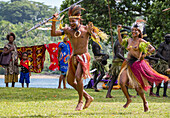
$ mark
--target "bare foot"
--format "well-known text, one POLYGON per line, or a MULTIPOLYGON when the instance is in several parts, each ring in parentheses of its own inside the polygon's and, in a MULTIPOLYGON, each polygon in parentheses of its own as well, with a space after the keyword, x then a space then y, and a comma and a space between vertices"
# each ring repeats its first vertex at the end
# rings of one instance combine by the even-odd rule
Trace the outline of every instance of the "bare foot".
POLYGON ((94 99, 94 98, 90 96, 90 97, 87 98, 85 104, 83 108, 84 109, 88 108, 91 103, 94 99))
POLYGON ((96 91, 94 92, 99 92, 99 91, 96 87, 92 86, 92 88, 96 91))
POLYGON ((114 98, 114 96, 108 95, 106 95, 106 98, 114 98))
POLYGON ((58 87, 58 89, 61 89, 61 87, 58 87))
POLYGON ((82 110, 83 108, 83 102, 79 102, 77 105, 75 110, 78 111, 82 110))
POLYGON ((150 93, 149 96, 156 97, 156 94, 152 93, 150 93))
POLYGON ((130 98, 136 98, 136 96, 129 95, 130 98))
POLYGON ((67 89, 65 86, 64 89, 67 89))
POLYGON ((145 102, 144 105, 144 112, 147 112, 149 110, 148 106, 148 102, 145 102))
POLYGON ((126 108, 128 107, 128 106, 132 101, 130 98, 129 100, 127 100, 126 104, 122 107, 126 108))

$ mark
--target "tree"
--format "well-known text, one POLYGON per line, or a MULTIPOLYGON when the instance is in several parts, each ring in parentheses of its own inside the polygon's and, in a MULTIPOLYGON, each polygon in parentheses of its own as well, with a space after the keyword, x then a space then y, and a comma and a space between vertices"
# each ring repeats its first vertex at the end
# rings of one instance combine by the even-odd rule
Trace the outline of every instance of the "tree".
POLYGON ((49 6, 39 2, 35 2, 26 0, 11 0, 11 2, 3 3, 5 2, 0 2, 0 12, 1 16, 0 18, 4 20, 10 21, 12 23, 16 23, 21 22, 21 23, 25 22, 29 22, 31 20, 35 22, 41 20, 42 20, 49 17, 58 10, 56 9, 58 8, 52 8, 49 6))
MULTIPOLYGON (((100 27, 108 34, 110 34, 109 18, 108 11, 108 3, 109 5, 110 4, 112 20, 112 29, 114 32, 114 39, 118 38, 117 37, 116 24, 121 24, 127 26, 131 26, 135 21, 137 16, 138 17, 143 16, 147 22, 147 33, 152 44, 158 45, 162 40, 162 38, 165 33, 165 32, 169 32, 169 24, 170 10, 163 12, 161 11, 164 9, 169 8, 169 1, 167 0, 121 0, 121 2, 117 2, 116 0, 109 0, 110 2, 109 4, 106 0, 87 0, 89 1, 84 1, 80 3, 82 7, 86 9, 86 10, 82 12, 83 23, 86 24, 90 21, 94 23, 95 26, 100 27)), ((64 0, 62 4, 60 10, 64 9, 68 7, 72 4, 78 1, 79 0, 64 0)), ((67 12, 65 12, 66 16, 64 19, 64 23, 69 23, 67 12)))
POLYGON ((170 33, 170 10, 166 11, 162 11, 165 10, 163 9, 170 8, 169 1, 170 0, 165 0, 159 1, 161 0, 156 0, 150 7, 146 12, 147 13, 146 16, 148 18, 147 25, 148 25, 147 29, 147 33, 150 40, 157 48, 161 42, 164 41, 164 37, 166 33, 170 33))

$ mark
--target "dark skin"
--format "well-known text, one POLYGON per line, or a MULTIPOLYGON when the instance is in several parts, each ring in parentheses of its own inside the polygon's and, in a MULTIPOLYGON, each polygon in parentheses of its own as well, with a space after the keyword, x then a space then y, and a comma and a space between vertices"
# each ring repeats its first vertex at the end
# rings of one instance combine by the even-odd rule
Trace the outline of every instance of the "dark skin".
MULTIPOLYGON (((80 24, 80 19, 75 18, 71 18, 69 19, 70 27, 67 27, 63 28, 64 33, 67 35, 72 45, 73 49, 73 55, 80 55, 88 52, 88 43, 90 31, 93 28, 86 26, 80 24), (75 37, 76 28, 78 28, 81 33, 81 36, 77 37, 75 37)), ((78 93, 79 94, 79 98, 77 106, 75 110, 79 110, 78 111, 89 107, 90 103, 92 102, 94 98, 89 95, 84 89, 83 91, 83 81, 82 77, 83 71, 81 66, 80 63, 77 62, 76 67, 77 65, 77 67, 75 75, 72 75, 70 71, 72 70, 68 70, 67 80, 68 84, 72 86, 78 93), (86 101, 84 107, 83 106, 83 96, 85 97, 86 101)), ((52 25, 51 36, 60 36, 62 35, 62 31, 61 30, 57 30, 56 32, 55 23, 53 20, 52 25)), ((54 17, 57 18, 58 18, 58 14, 54 14, 54 17)), ((76 36, 78 35, 76 32, 76 36)))
MULTIPOLYGON (((114 51, 115 55, 114 54, 114 59, 118 59, 116 58, 122 59, 122 63, 124 59, 125 61, 124 52, 124 47, 121 46, 119 42, 119 40, 116 40, 114 47, 114 51)), ((115 82, 116 82, 118 75, 114 75, 113 77, 112 75, 111 81, 109 85, 109 88, 107 93, 106 98, 113 98, 115 97, 111 96, 111 91, 115 82)), ((125 37, 128 35, 124 34, 123 36, 123 34, 120 36, 125 37)), ((137 96, 133 96, 128 93, 130 97, 135 97, 137 96)), ((112 62, 115 63, 117 62, 112 62)), ((127 90, 128 92, 128 87, 127 90)))
MULTIPOLYGON (((66 81, 66 76, 61 74, 59 78, 59 84, 58 88, 61 89, 61 83, 63 80, 63 86, 65 90, 66 88, 66 83, 65 79, 66 81)), ((59 48, 58 53, 58 63, 60 67, 59 56, 60 58, 61 49, 62 48, 59 48)), ((63 40, 66 45, 67 45, 68 38, 66 37, 64 37, 64 40, 63 40)))
MULTIPOLYGON (((168 37, 165 37, 165 42, 161 43, 158 49, 157 56, 162 59, 166 61, 167 63, 168 61, 168 65, 170 68, 170 36, 166 36, 168 37)), ((168 82, 167 82, 165 83, 164 84, 164 90, 163 97, 167 97, 166 91, 167 91, 168 86, 168 82)), ((159 94, 159 89, 161 88, 161 84, 160 83, 157 87, 157 89, 156 96, 160 97, 159 94)))
MULTIPOLYGON (((13 51, 14 51, 14 47, 12 46, 9 50, 6 48, 4 48, 3 53, 5 55, 7 55, 13 51)), ((14 37, 12 36, 10 36, 8 41, 9 41, 8 45, 9 44, 13 45, 14 39, 14 37)), ((15 86, 15 82, 12 82, 12 87, 14 87, 15 86)), ((17 62, 18 58, 16 61, 15 59, 15 63, 17 66, 18 62, 18 60, 17 62)), ((8 87, 8 83, 6 83, 6 87, 8 87)))
MULTIPOLYGON (((24 63, 26 60, 28 60, 28 55, 27 54, 23 54, 22 57, 24 63)), ((29 66, 29 76, 31 76, 31 71, 29 66)), ((29 83, 26 83, 27 87, 28 89, 29 87, 29 83)), ((24 83, 20 83, 22 84, 22 88, 24 88, 24 83)), ((20 65, 19 65, 20 67, 22 66, 20 65)))
MULTIPOLYGON (((134 27, 131 32, 132 32, 132 38, 129 38, 128 41, 128 54, 127 58, 130 59, 132 55, 133 56, 140 60, 145 59, 143 58, 147 55, 140 55, 141 53, 139 49, 140 48, 136 48, 134 47, 138 47, 139 43, 142 42, 147 42, 144 40, 139 38, 139 34, 141 34, 140 30, 134 27)), ((123 92, 126 97, 127 101, 125 105, 122 107, 127 108, 128 106, 132 101, 127 91, 126 85, 127 85, 129 79, 127 75, 127 70, 124 70, 120 76, 120 85, 123 92)), ((148 109, 148 104, 146 100, 145 95, 141 87, 136 87, 135 89, 138 93, 142 99, 143 100, 144 108, 144 112, 148 111, 149 107, 148 109)), ((120 45, 122 42, 122 38, 120 32, 120 31, 122 27, 121 25, 118 25, 117 29, 118 33, 118 37, 120 45)), ((149 50, 147 50, 151 53, 156 50, 154 48, 152 45, 149 45, 149 50)))
MULTIPOLYGON (((151 57, 152 56, 147 56, 146 58, 147 60, 148 58, 150 65, 156 64, 154 63, 158 63, 156 62, 160 59, 159 58, 151 57)), ((153 83, 150 83, 150 84, 152 88, 150 88, 150 92, 149 96, 151 96, 155 97, 157 95, 153 93, 153 83)))
MULTIPOLYGON (((97 89, 97 85, 102 79, 105 74, 104 69, 103 67, 101 73, 101 74, 98 79, 96 82, 96 80, 98 75, 97 71, 95 71, 93 81, 94 79, 94 84, 92 88, 94 88, 96 92, 100 91, 97 89)), ((101 49, 99 45, 95 42, 93 42, 92 45, 92 49, 94 56, 109 56, 106 54, 101 53, 101 49)))

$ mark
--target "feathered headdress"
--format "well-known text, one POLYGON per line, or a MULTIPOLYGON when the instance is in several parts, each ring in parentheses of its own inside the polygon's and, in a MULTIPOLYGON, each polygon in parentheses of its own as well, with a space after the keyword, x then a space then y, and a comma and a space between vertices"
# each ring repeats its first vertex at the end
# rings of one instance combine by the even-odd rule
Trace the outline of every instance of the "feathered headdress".
POLYGON ((142 19, 139 19, 134 22, 136 23, 133 23, 131 28, 135 27, 139 29, 141 32, 142 33, 143 33, 146 21, 142 19))
POLYGON ((98 28, 94 26, 92 22, 89 22, 88 25, 90 28, 91 30, 92 28, 91 33, 92 34, 96 35, 95 36, 94 38, 93 35, 91 35, 91 39, 98 44, 101 48, 102 50, 102 47, 99 42, 100 42, 100 37, 102 40, 109 39, 109 36, 98 28), (96 38, 95 39, 95 37, 96 37, 96 38))
POLYGON ((83 7, 82 9, 80 5, 75 5, 71 7, 70 8, 68 12, 69 18, 76 18, 81 19, 81 10, 85 10, 83 7))

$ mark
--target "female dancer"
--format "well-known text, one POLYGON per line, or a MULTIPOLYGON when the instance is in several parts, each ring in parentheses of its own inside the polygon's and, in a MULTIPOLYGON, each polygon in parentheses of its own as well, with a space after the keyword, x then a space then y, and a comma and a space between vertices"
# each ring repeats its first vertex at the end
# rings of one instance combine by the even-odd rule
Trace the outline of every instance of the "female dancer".
POLYGON ((127 59, 123 62, 120 73, 119 72, 118 80, 122 90, 127 99, 127 103, 123 106, 124 108, 128 107, 128 106, 132 101, 127 91, 126 85, 129 87, 134 88, 136 88, 135 89, 141 97, 143 101, 144 107, 144 112, 148 111, 148 104, 145 97, 143 90, 143 89, 146 91, 151 87, 148 82, 148 81, 152 83, 154 82, 157 84, 162 82, 163 79, 165 83, 169 78, 156 72, 155 70, 150 67, 148 63, 144 60, 144 57, 150 53, 154 52, 154 47, 146 42, 143 38, 142 40, 142 33, 137 24, 135 24, 132 28, 132 38, 130 38, 127 40, 122 40, 122 38, 120 32, 120 31, 122 27, 119 24, 117 29, 118 33, 118 37, 120 44, 125 45, 127 46, 128 54, 128 55, 127 59), (142 53, 142 49, 145 49, 141 46, 147 44, 148 45, 147 48, 147 50, 143 51, 146 53, 142 53))

